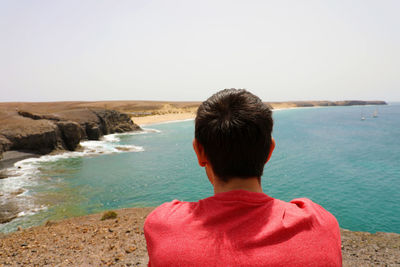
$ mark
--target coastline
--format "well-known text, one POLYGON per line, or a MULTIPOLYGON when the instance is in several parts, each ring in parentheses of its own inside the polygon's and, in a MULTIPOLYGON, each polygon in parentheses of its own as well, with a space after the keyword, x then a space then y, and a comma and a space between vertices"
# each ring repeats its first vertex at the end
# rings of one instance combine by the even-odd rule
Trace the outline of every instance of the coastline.
MULTIPOLYGON (((0 266, 7 265, 31 265, 84 266, 147 266, 148 259, 143 227, 146 216, 155 208, 149 207, 145 208, 131 208, 116 210, 117 218, 101 221, 101 213, 72 218, 59 221, 49 221, 43 225, 20 230, 9 234, 0 234, 0 266)), ((343 266, 375 266, 379 265, 392 266, 400 266, 400 234, 392 233, 375 233, 357 232, 341 229, 343 266)))
MULTIPOLYGON (((140 126, 145 126, 154 124, 165 123, 177 122, 182 121, 195 119, 196 114, 194 113, 196 112, 183 112, 179 113, 167 113, 163 114, 151 115, 136 117, 131 117, 132 121, 136 124, 140 126)), ((285 107, 275 108, 271 111, 276 112, 274 111, 291 110, 298 109, 311 108, 322 107, 320 106, 314 106, 312 107, 285 107)))
POLYGON ((30 158, 34 158, 42 156, 43 155, 33 153, 17 151, 10 150, 12 151, 7 151, 3 153, 3 159, 0 160, 0 180, 1 178, 1 171, 3 170, 14 166, 14 164, 22 160, 30 158))
MULTIPOLYGON (((146 248, 142 229, 145 217, 152 208, 132 208, 118 211, 118 219, 99 223, 101 214, 96 214, 73 218, 55 222, 50 222, 43 226, 34 227, 8 234, 0 234, 0 266, 7 263, 36 264, 40 265, 49 264, 62 264, 75 265, 90 264, 79 260, 91 260, 90 265, 120 265, 128 264, 145 266, 147 261, 146 248), (38 247, 36 243, 45 244, 43 249, 38 247), (133 228, 136 235, 130 236, 133 228), (93 239, 92 234, 100 237, 93 239), (135 246, 127 246, 130 244, 135 244, 135 246), (119 250, 115 248, 119 245, 119 250), (89 242, 90 238, 94 241, 89 242)), ((343 266, 372 266, 381 265, 400 266, 400 255, 398 251, 400 247, 400 234, 392 233, 378 233, 374 234, 363 232, 355 232, 342 229, 342 240, 343 266)), ((141 126, 187 120, 195 117, 194 112, 183 112, 144 116, 145 117, 132 117, 133 121, 141 126)), ((292 109, 307 108, 312 107, 286 107, 273 109, 273 111, 292 109)))

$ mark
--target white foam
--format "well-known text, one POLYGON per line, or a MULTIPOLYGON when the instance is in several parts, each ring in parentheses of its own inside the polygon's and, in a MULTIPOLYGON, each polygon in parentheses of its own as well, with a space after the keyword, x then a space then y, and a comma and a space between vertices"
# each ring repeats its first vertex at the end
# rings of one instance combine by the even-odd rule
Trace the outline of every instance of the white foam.
POLYGON ((30 215, 48 208, 44 206, 38 206, 34 204, 34 197, 30 193, 28 188, 31 188, 40 183, 41 171, 40 169, 41 163, 48 162, 54 162, 62 159, 82 157, 92 157, 100 155, 119 153, 140 152, 144 151, 144 148, 140 146, 120 144, 120 136, 134 135, 150 133, 158 133, 161 131, 154 129, 145 129, 142 131, 112 134, 104 136, 99 141, 83 141, 79 143, 83 149, 79 151, 66 152, 53 155, 46 155, 36 158, 30 158, 19 161, 14 164, 14 166, 5 170, 9 175, 9 177, 4 179, 0 179, 0 187, 2 191, 0 195, 0 203, 11 201, 18 203, 22 211, 17 215, 20 217, 30 215), (20 194, 14 193, 20 191, 20 194))
POLYGON ((112 134, 104 136, 100 139, 103 140, 107 142, 119 142, 120 140, 120 138, 118 138, 117 134, 112 134))
POLYGON ((161 131, 156 129, 148 128, 141 128, 143 129, 145 133, 160 133, 161 131))
MULTIPOLYGON (((133 135, 141 135, 151 133, 160 133, 161 131, 157 129, 149 128, 143 128, 142 126, 142 131, 129 132, 113 134, 114 135, 118 136, 133 135)), ((108 134, 107 136, 109 136, 108 134)))
POLYGON ((17 215, 17 217, 21 217, 29 215, 32 215, 40 211, 43 211, 48 209, 49 208, 43 205, 42 205, 39 207, 32 208, 24 211, 19 212, 17 215))
POLYGON ((114 153, 131 152, 139 152, 144 151, 144 148, 140 146, 128 145, 123 145, 115 144, 115 142, 97 141, 85 141, 80 143, 84 150, 83 152, 79 152, 77 153, 82 153, 82 156, 94 156, 100 154, 110 154, 114 153))

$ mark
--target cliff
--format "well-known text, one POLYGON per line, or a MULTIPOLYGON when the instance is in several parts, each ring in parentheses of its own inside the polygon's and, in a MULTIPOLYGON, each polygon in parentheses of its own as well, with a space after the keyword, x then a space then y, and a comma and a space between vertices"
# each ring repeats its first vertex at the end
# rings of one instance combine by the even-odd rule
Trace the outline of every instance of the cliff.
POLYGON ((41 154, 46 154, 56 150, 68 150, 72 151, 78 148, 80 141, 84 139, 93 140, 97 140, 102 136, 107 134, 141 130, 139 126, 133 123, 130 117, 126 114, 114 110, 78 108, 47 114, 42 114, 36 113, 26 110, 16 110, 4 112, 0 118, 0 160, 4 151, 13 150, 28 151, 41 154))
MULTIPOLYGON (((76 266, 147 266, 148 261, 145 238, 143 231, 143 225, 146 217, 154 208, 133 208, 117 210, 117 219, 101 220, 102 214, 95 214, 58 221, 48 221, 45 225, 24 229, 8 234, 0 234, 0 265, 17 265, 42 266, 46 265, 57 266, 61 265, 76 266)), ((357 232, 341 229, 343 266, 400 266, 400 234, 392 233, 375 233, 357 232)))

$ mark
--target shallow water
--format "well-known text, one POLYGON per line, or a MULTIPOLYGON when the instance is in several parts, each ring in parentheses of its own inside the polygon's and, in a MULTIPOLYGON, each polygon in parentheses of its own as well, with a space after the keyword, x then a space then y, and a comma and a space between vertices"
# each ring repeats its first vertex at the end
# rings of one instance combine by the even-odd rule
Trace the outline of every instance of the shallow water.
MULTIPOLYGON (((262 180, 264 191, 271 196, 288 201, 300 197, 307 197, 320 204, 335 215, 343 228, 360 231, 383 231, 400 233, 400 109, 400 105, 394 104, 387 106, 378 106, 379 118, 371 118, 376 106, 308 108, 274 111, 275 125, 273 134, 277 145, 271 160, 266 166, 262 180), (365 121, 360 120, 361 114, 367 117, 365 121)), ((136 206, 155 206, 173 199, 193 201, 212 195, 212 188, 208 182, 203 169, 198 166, 192 147, 194 125, 193 120, 149 126, 154 130, 131 134, 116 134, 108 136, 102 141, 84 142, 85 152, 75 152, 57 156, 50 156, 19 162, 14 177, 0 180, 0 188, 3 193, 0 201, 6 201, 5 196, 23 188, 23 193, 13 198, 21 208, 20 216, 9 223, 0 225, 0 231, 9 232, 20 225, 25 227, 39 224, 45 221, 93 213, 105 210, 136 206)))

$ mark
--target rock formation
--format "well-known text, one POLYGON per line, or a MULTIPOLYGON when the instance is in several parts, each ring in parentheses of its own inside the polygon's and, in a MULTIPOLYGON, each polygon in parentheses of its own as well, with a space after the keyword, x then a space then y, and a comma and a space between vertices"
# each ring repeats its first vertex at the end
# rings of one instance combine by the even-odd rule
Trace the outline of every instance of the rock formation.
POLYGON ((83 109, 73 109, 50 114, 38 114, 27 111, 19 111, 11 112, 7 119, 2 121, 0 125, 0 158, 3 151, 14 150, 30 151, 42 154, 50 153, 55 150, 75 150, 79 146, 79 142, 84 139, 97 140, 102 136, 107 134, 141 130, 139 126, 133 123, 128 115, 114 110, 81 108, 83 109))

